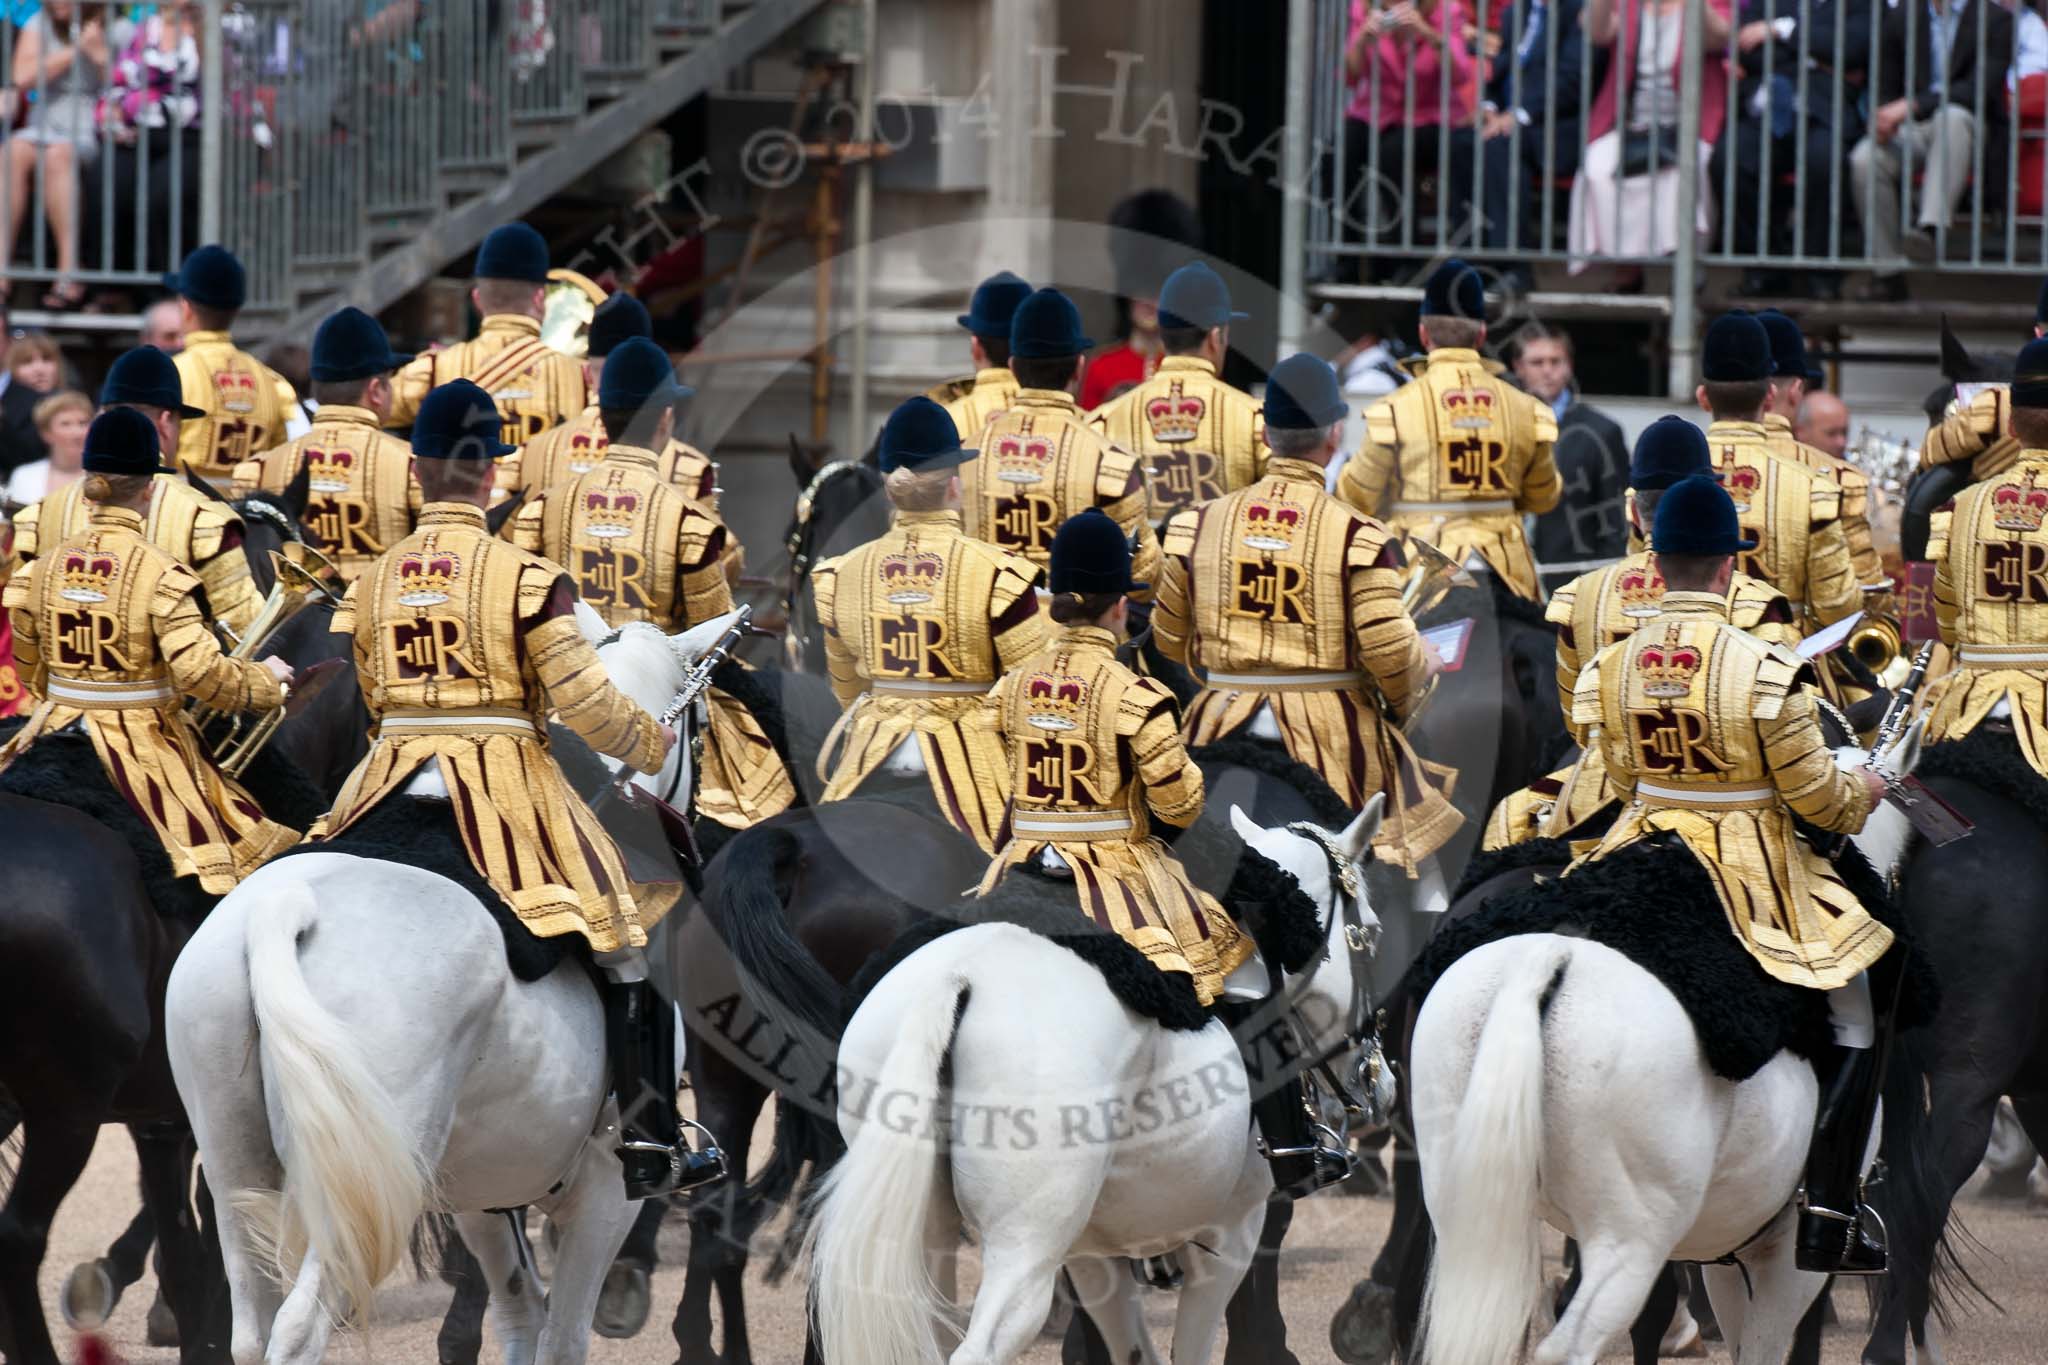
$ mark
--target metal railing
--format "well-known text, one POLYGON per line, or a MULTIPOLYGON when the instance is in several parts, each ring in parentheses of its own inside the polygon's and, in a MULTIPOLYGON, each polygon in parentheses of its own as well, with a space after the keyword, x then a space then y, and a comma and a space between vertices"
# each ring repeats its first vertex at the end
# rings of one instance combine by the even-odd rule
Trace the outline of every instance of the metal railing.
POLYGON ((651 72, 664 45, 719 29, 723 0, 185 0, 146 6, 123 0, 42 0, 41 10, 18 25, 0 21, 0 135, 11 145, 0 157, 0 227, 19 224, 0 252, 0 277, 77 293, 122 288, 139 307, 194 245, 213 237, 236 249, 250 272, 250 309, 290 309, 301 297, 362 269, 378 249, 404 242, 461 196, 487 192, 512 172, 518 152, 539 148, 590 109, 592 80, 629 83, 651 72))
POLYGON ((1869 0, 1753 0, 1738 13, 1713 0, 1589 0, 1569 30, 1553 23, 1557 0, 1306 1, 1312 41, 1292 45, 1291 117, 1307 120, 1306 191, 1289 199, 1301 219, 1306 271, 1373 282, 1419 260, 1457 253, 1507 271, 1547 262, 1581 271, 1671 264, 1673 321, 1690 308, 1694 272, 1705 266, 1743 267, 1793 291, 1867 270, 1895 290, 1909 268, 2039 275, 2048 267, 2048 29, 2029 5, 1968 4, 1952 21, 1930 26, 1927 5, 1869 0))

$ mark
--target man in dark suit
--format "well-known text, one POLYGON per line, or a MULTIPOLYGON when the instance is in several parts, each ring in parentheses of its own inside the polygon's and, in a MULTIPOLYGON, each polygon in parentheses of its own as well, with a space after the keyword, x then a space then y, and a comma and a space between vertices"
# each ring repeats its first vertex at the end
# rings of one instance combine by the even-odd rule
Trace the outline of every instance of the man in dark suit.
POLYGON ((1513 374, 1523 389, 1554 408, 1560 433, 1553 451, 1564 491, 1555 509, 1536 517, 1531 543, 1547 594, 1578 575, 1619 558, 1627 552, 1628 527, 1625 504, 1630 448, 1619 424, 1577 398, 1572 347, 1568 334, 1543 322, 1530 322, 1513 336, 1513 374))
MULTIPOLYGON (((1875 4, 1861 0, 1744 0, 1736 40, 1740 73, 1729 125, 1716 145, 1710 164, 1711 183, 1720 194, 1728 184, 1729 160, 1733 158, 1733 196, 1725 209, 1735 251, 1776 257, 1828 255, 1832 214, 1831 187, 1838 165, 1863 132, 1860 95, 1868 68, 1875 4), (1805 147, 1804 192, 1796 238, 1792 222, 1798 192, 1783 177, 1800 172, 1801 144, 1805 147), (1758 245, 1759 199, 1768 215, 1765 241, 1758 245), (1836 71, 1842 76, 1840 109, 1835 106, 1836 71)), ((1839 272, 1755 267, 1746 270, 1739 292, 1754 295, 1800 292, 1827 299, 1839 296, 1839 272)))
POLYGON ((1900 256, 1921 265, 1935 261, 1938 231, 1949 226, 1956 205, 1974 175, 1978 145, 1984 148, 1985 194, 2003 179, 2007 125, 2004 85, 2014 59, 2014 15, 1994 0, 1901 0, 1883 13, 1870 129, 1850 153, 1851 178, 1875 275, 1864 296, 1875 301, 1897 301, 1907 294, 1900 256), (1921 179, 1915 229, 1901 234, 1901 209, 1910 155, 1913 178, 1921 179), (1985 126, 1976 118, 1981 98, 1985 126))
MULTIPOLYGON (((1480 133, 1483 156, 1483 204, 1486 221, 1484 245, 1490 248, 1523 249, 1543 246, 1542 198, 1536 187, 1546 173, 1546 143, 1550 148, 1549 176, 1566 181, 1577 172, 1581 148, 1581 72, 1586 48, 1579 23, 1584 0, 1512 0, 1500 28, 1501 48, 1493 58, 1485 91, 1480 133), (1511 204, 1515 223, 1510 237, 1511 204)), ((1526 290, 1530 281, 1527 266, 1515 265, 1504 272, 1506 284, 1526 290)))

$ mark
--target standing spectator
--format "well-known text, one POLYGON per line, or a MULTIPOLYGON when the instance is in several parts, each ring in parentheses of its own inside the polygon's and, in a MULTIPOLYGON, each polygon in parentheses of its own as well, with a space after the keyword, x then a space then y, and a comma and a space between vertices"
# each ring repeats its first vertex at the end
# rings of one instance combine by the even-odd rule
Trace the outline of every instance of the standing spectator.
MULTIPOLYGON (((1685 0, 1589 0, 1584 21, 1590 43, 1615 51, 1588 119, 1589 144, 1572 193, 1570 243, 1573 272, 1581 271, 1593 256, 1650 257, 1671 255, 1679 241, 1677 130, 1685 0), (1624 89, 1627 125, 1616 126, 1624 89)), ((1727 47, 1732 0, 1706 0, 1703 16, 1705 47, 1701 96, 1698 218, 1690 229, 1704 235, 1712 223, 1712 197, 1706 168, 1725 119, 1729 90, 1724 65, 1713 56, 1727 47)), ((1641 267, 1627 266, 1618 281, 1619 289, 1640 289, 1641 267)))
POLYGON ((1813 390, 1806 393, 1800 401, 1794 421, 1794 433, 1797 440, 1822 451, 1835 459, 1846 458, 1851 422, 1850 413, 1844 402, 1834 394, 1823 390, 1813 390))
POLYGON ((41 399, 35 406, 32 419, 49 455, 12 470, 0 499, 19 505, 34 503, 82 478, 83 449, 94 411, 90 398, 75 390, 66 390, 41 399))
MULTIPOLYGON (((1734 188, 1724 221, 1736 252, 1774 256, 1827 256, 1832 222, 1831 187, 1845 149, 1854 145, 1863 130, 1860 93, 1867 74, 1875 5, 1866 0, 1744 0, 1736 41, 1740 69, 1732 133, 1718 142, 1712 160, 1711 183, 1725 187, 1731 158, 1734 188), (1797 169, 1804 144, 1803 211, 1796 235, 1790 219, 1798 193, 1783 178, 1797 169), (1837 70, 1844 81, 1839 125, 1832 90, 1837 70), (1769 229, 1760 249, 1758 233, 1760 197, 1769 229), (1764 182, 1767 144, 1769 180, 1764 182)), ((1785 270, 1759 265, 1746 268, 1738 293, 1780 295, 1797 290, 1817 299, 1839 296, 1840 272, 1810 269, 1785 270)))
MULTIPOLYGON (((198 240, 200 141, 200 75, 199 14, 190 0, 169 0, 139 22, 115 58, 102 121, 113 154, 111 259, 98 260, 103 247, 95 233, 87 257, 106 269, 133 263, 139 248, 149 269, 175 266, 173 224, 180 228, 176 240, 187 249, 198 240), (135 203, 144 200, 145 242, 135 242, 135 203)), ((100 176, 88 177, 86 223, 98 223, 102 215, 100 176)))
POLYGON ((1870 129, 1850 153, 1851 179, 1870 256, 1878 267, 1862 295, 1868 301, 1894 302, 1907 297, 1905 275, 1896 263, 1902 258, 1925 265, 1937 259, 1937 233, 1948 227, 1962 193, 1972 180, 1978 138, 2005 137, 2008 125, 2002 87, 2015 58, 2013 13, 1990 0, 1926 0, 1890 6, 1883 16, 1870 129), (1914 209, 1905 185, 1908 156, 1920 189, 1915 229, 1902 232, 1902 219, 1914 209), (1988 127, 1978 128, 1976 112, 1980 97, 1988 127), (1915 85, 1907 88, 1909 68, 1915 85))
MULTIPOLYGON (((1583 0, 1513 0, 1502 30, 1502 46, 1485 89, 1480 131, 1483 157, 1483 201, 1486 219, 1485 246, 1502 250, 1546 245, 1547 224, 1541 221, 1541 196, 1535 189, 1547 172, 1553 177, 1572 179, 1578 169, 1581 141, 1580 100, 1585 49, 1581 28, 1583 0)), ((1527 292, 1534 282, 1526 264, 1512 264, 1503 271, 1502 286, 1513 292, 1527 292)))
POLYGON ((1400 238, 1404 216, 1409 219, 1418 243, 1431 235, 1412 201, 1424 176, 1434 171, 1448 230, 1456 232, 1470 213, 1473 196, 1474 126, 1480 71, 1464 35, 1474 20, 1465 0, 1401 0, 1382 9, 1368 0, 1350 0, 1350 38, 1345 51, 1345 77, 1352 95, 1346 117, 1344 214, 1349 235, 1362 239, 1370 228, 1381 239, 1400 238), (1405 164, 1409 130, 1413 132, 1414 165, 1405 164), (1448 91, 1443 80, 1446 63, 1449 69, 1448 91))
POLYGON ((139 344, 156 348, 174 356, 183 349, 185 336, 184 310, 179 299, 170 296, 151 304, 142 315, 139 344))
POLYGON ((48 453, 33 416, 38 403, 55 390, 61 381, 62 359, 58 346, 45 334, 22 336, 11 343, 6 354, 7 372, 5 390, 0 392, 0 475, 43 458, 48 453))
MULTIPOLYGON (((6 160, 8 206, 0 252, 0 272, 11 266, 23 218, 38 197, 56 245, 58 278, 42 299, 45 309, 71 309, 83 302, 85 289, 75 277, 79 267, 77 224, 80 170, 94 163, 98 146, 95 113, 107 71, 108 45, 102 20, 81 15, 78 0, 51 0, 24 25, 13 54, 11 81, 21 94, 32 99, 25 126, 11 137, 6 160)), ((9 281, 0 273, 0 294, 8 293, 9 281)))
POLYGON ((1524 325, 1513 338, 1513 371, 1522 389, 1551 406, 1560 428, 1554 452, 1563 494, 1556 507, 1535 517, 1531 547, 1541 568, 1546 592, 1554 591, 1569 580, 1626 554, 1628 530, 1625 502, 1630 452, 1622 428, 1602 412, 1580 401, 1575 386, 1573 342, 1565 331, 1539 321, 1524 325))

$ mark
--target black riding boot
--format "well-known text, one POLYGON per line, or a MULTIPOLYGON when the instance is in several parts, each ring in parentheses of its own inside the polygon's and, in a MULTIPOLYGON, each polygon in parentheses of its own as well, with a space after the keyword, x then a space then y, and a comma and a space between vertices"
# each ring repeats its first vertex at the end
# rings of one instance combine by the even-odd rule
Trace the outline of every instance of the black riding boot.
POLYGON ((620 1155, 628 1199, 652 1198, 699 1185, 719 1177, 724 1165, 716 1153, 697 1153, 682 1143, 674 1090, 674 1032, 669 1007, 648 983, 606 980, 603 986, 613 1089, 620 1113, 620 1155))
POLYGON ((1823 1082, 1807 1167, 1797 1235, 1796 1264, 1803 1271, 1844 1275, 1873 1275, 1885 1272, 1887 1259, 1882 1221, 1861 1199, 1862 1163, 1878 1098, 1880 1080, 1877 1050, 1837 1048, 1834 1068, 1823 1082))
POLYGON ((1296 1200, 1347 1178, 1355 1166, 1351 1153, 1322 1139, 1332 1135, 1315 1123, 1307 1108, 1303 1082, 1298 1072, 1277 1076, 1274 1069, 1286 1065, 1282 1058, 1255 1055, 1261 1033, 1238 1027, 1260 1007, 1254 1004, 1227 1005, 1219 1000, 1218 1009, 1246 1054, 1247 1077, 1253 1091, 1251 1107, 1262 1150, 1270 1164, 1278 1197, 1296 1200))

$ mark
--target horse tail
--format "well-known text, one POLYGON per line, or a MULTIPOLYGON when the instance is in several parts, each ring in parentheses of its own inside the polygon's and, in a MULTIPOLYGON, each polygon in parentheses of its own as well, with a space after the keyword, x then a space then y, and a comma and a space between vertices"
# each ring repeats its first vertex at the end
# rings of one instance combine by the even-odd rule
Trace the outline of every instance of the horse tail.
POLYGON ((1448 1163, 1429 1184, 1436 1243, 1423 1300, 1421 1358, 1425 1365, 1494 1365, 1516 1358, 1540 1301, 1542 1260, 1537 1175, 1543 1150, 1544 1014, 1569 965, 1569 946, 1558 944, 1524 956, 1509 968, 1486 1017, 1451 1136, 1448 1163))
POLYGON ((1982 1249, 1953 1212, 1953 1194, 1935 1153, 1935 1129, 1925 1082, 1933 1067, 1931 1031, 1925 1028, 1901 1030, 1895 1037, 1885 1075, 1881 1079, 1880 1151, 1886 1173, 1876 1195, 1885 1223, 1892 1272, 1871 1282, 1873 1308, 1888 1294, 1908 1292, 1901 1287, 1926 1285, 1925 1305, 1907 1304, 1912 1317, 1930 1310, 1944 1327, 1950 1325, 1954 1313, 1974 1298, 1993 1308, 2000 1306, 1958 1254, 1957 1238, 1977 1249, 1982 1249))
POLYGON ((707 906, 711 921, 732 955, 744 995, 752 1006, 795 1033, 799 1025, 827 1044, 836 1045, 842 1030, 843 989, 792 933, 779 885, 779 873, 802 860, 803 844, 791 830, 777 827, 754 827, 736 836, 722 853, 725 863, 718 891, 707 906))
POLYGON ((368 1317, 374 1288, 406 1257, 412 1227, 428 1205, 432 1182, 423 1156, 412 1139, 394 1101, 372 1068, 362 1043, 345 1023, 317 1002, 300 967, 298 945, 317 926, 318 906, 309 885, 287 881, 269 906, 246 917, 246 951, 259 1043, 282 1119, 278 1145, 286 1171, 275 1236, 268 1237, 281 1279, 295 1270, 298 1250, 311 1249, 338 1292, 327 1301, 335 1316, 360 1324, 368 1317))
MULTIPOLYGON (((942 1129, 931 1123, 906 1132, 871 1118, 859 1128, 845 1156, 819 1184, 813 1223, 804 1248, 811 1264, 811 1310, 822 1357, 836 1365, 943 1365, 944 1355, 934 1326, 957 1320, 956 1307, 934 1281, 925 1243, 927 1218, 939 1191, 939 1164, 947 1158, 942 1129)), ((880 1096, 911 1095, 929 1100, 928 1117, 938 1114, 952 1040, 971 991, 967 978, 954 972, 925 991, 908 1007, 871 1092, 880 1096)))

